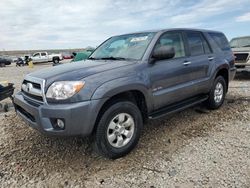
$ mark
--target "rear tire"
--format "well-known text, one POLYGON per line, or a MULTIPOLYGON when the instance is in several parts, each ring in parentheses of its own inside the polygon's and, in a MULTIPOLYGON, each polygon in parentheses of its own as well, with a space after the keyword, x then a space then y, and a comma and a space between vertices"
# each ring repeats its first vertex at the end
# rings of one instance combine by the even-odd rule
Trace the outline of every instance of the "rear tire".
POLYGON ((218 76, 214 81, 213 85, 209 94, 209 97, 207 101, 206 102, 206 106, 210 109, 214 110, 220 108, 221 106, 224 102, 225 97, 226 93, 227 87, 224 77, 220 76, 218 76))
POLYGON ((133 103, 129 101, 121 101, 114 104, 110 105, 102 115, 97 125, 96 131, 94 137, 94 145, 97 152, 104 156, 108 158, 115 159, 124 156, 130 152, 138 143, 143 125, 143 122, 141 113, 137 106, 133 103))

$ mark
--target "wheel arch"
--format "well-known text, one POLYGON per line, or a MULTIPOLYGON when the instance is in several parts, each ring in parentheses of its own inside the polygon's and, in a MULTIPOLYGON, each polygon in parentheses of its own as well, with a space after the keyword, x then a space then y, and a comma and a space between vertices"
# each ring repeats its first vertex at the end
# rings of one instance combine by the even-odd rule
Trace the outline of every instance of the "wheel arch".
POLYGON ((91 100, 102 99, 104 98, 108 100, 109 99, 115 96, 119 96, 123 93, 137 93, 135 92, 140 93, 140 97, 142 95, 145 100, 147 107, 147 108, 150 112, 153 108, 152 99, 152 97, 149 92, 149 88, 147 85, 147 80, 139 78, 127 77, 122 77, 124 78, 120 78, 109 81, 103 84, 95 90, 91 97, 91 100))
POLYGON ((225 65, 226 66, 220 66, 217 70, 214 76, 214 79, 213 80, 217 78, 218 76, 222 76, 225 80, 227 88, 226 86, 226 92, 228 91, 229 83, 229 67, 225 65))
MULTIPOLYGON (((122 86, 114 89, 115 90, 110 90, 102 95, 106 100, 101 104, 97 112, 97 114, 95 120, 94 127, 92 132, 94 133, 96 129, 98 123, 103 113, 113 104, 120 101, 130 101, 136 104, 141 112, 141 113, 144 123, 147 119, 149 110, 153 107, 149 101, 150 100, 145 92, 145 88, 143 89, 142 90, 142 86, 137 86, 139 85, 132 87, 130 84, 130 87, 126 86, 127 87, 122 86)), ((96 97, 94 96, 91 98, 93 99, 96 97)))

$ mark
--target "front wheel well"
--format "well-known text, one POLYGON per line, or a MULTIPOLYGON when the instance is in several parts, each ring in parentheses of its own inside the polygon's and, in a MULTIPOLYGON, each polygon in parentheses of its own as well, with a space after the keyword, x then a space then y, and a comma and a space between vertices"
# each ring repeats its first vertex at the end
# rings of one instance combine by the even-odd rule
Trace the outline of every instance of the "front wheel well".
POLYGON ((144 94, 140 91, 136 90, 129 90, 131 91, 127 91, 119 93, 113 96, 106 101, 102 106, 97 116, 94 130, 98 124, 100 119, 103 114, 109 107, 117 102, 122 101, 128 101, 132 102, 137 105, 140 111, 144 122, 147 120, 148 114, 147 106, 146 101, 144 94))
POLYGON ((52 59, 54 60, 55 59, 61 59, 57 56, 54 56, 52 59))

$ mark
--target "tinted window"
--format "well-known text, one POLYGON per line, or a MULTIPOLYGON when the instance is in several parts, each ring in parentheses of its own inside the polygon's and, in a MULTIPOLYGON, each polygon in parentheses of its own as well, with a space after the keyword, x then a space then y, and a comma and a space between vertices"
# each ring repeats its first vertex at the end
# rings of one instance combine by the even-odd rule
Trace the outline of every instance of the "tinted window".
POLYGON ((227 39, 224 34, 220 33, 209 33, 209 34, 213 39, 220 49, 224 51, 229 50, 230 50, 230 46, 227 39))
POLYGON ((39 53, 37 53, 33 55, 34 57, 39 56, 39 53))
POLYGON ((202 41, 204 49, 206 54, 212 53, 211 49, 207 41, 208 40, 204 40, 206 39, 202 36, 202 41))
POLYGON ((46 56, 46 53, 41 53, 41 56, 46 56))
POLYGON ((167 33, 160 37, 160 38, 158 42, 157 43, 155 48, 158 48, 164 46, 173 47, 175 50, 175 54, 174 58, 183 57, 185 56, 185 52, 184 45, 182 38, 182 35, 179 33, 167 33))
POLYGON ((194 56, 201 55, 205 53, 203 45, 203 40, 204 40, 201 35, 200 33, 196 32, 188 32, 187 34, 187 38, 190 51, 191 54, 189 55, 194 56))

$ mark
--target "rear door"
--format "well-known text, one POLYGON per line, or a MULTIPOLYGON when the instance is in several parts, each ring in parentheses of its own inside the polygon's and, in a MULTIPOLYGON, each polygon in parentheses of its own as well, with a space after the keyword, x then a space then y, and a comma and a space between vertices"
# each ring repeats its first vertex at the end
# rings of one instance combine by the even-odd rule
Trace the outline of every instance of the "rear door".
POLYGON ((215 61, 214 59, 214 55, 209 44, 204 36, 202 32, 194 31, 185 31, 185 40, 187 44, 188 48, 188 55, 189 57, 187 59, 189 63, 189 71, 193 74, 190 74, 190 78, 189 78, 192 83, 190 86, 191 87, 193 91, 193 95, 200 94, 206 91, 209 86, 209 78, 210 72, 215 61))
POLYGON ((47 62, 48 60, 48 58, 47 53, 43 52, 41 54, 41 60, 40 58, 41 62, 47 62))

